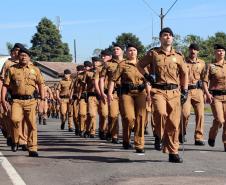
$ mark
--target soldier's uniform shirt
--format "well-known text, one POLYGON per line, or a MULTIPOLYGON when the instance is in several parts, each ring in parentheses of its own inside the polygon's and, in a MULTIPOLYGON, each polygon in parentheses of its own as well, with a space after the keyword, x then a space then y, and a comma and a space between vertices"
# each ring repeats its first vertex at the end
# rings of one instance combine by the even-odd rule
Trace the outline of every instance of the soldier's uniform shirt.
POLYGON ((206 74, 204 78, 204 82, 208 83, 209 85, 209 89, 212 90, 226 90, 226 60, 222 65, 213 63, 212 63, 208 65, 206 74))
POLYGON ((57 89, 59 90, 59 94, 60 96, 64 96, 69 98, 70 94, 70 88, 72 83, 72 79, 71 78, 69 79, 64 79, 59 82, 57 89))
MULTIPOLYGON (((210 128, 209 135, 209 139, 215 140, 219 129, 223 126, 222 138, 223 144, 224 142, 224 147, 226 147, 226 131, 225 120, 226 100, 226 95, 215 95, 213 101, 211 104, 211 107, 214 118, 212 127, 210 128)), ((212 63, 208 65, 206 75, 205 73, 204 82, 206 82, 209 86, 209 90, 226 90, 226 61, 224 60, 223 64, 220 64, 212 63)))
POLYGON ((16 65, 11 66, 8 71, 5 78, 4 84, 8 86, 12 89, 12 95, 33 95, 34 92, 36 88, 36 84, 43 84, 44 82, 41 74, 39 69, 32 64, 26 65, 28 66, 23 67, 19 64, 14 64, 16 65))
POLYGON ((4 80, 6 72, 11 66, 18 63, 19 61, 18 60, 14 60, 10 58, 7 60, 6 60, 3 66, 0 74, 0 78, 3 80, 4 80))
MULTIPOLYGON (((181 111, 180 104, 180 93, 179 89, 167 90, 163 90, 155 88, 152 88, 152 95, 154 112, 153 113, 154 121, 156 128, 156 134, 159 138, 164 140, 163 147, 163 152, 168 152, 171 154, 178 154, 179 143, 178 139, 179 133, 180 113, 181 111), (164 133, 164 138, 162 137, 164 133)), ((180 77, 186 75, 187 71, 183 56, 178 52, 176 52, 172 47, 171 52, 167 53, 161 48, 156 48, 152 49, 143 57, 141 61, 139 61, 139 65, 143 68, 150 64, 150 70, 151 74, 156 74, 156 84, 173 84, 180 85, 180 77)))

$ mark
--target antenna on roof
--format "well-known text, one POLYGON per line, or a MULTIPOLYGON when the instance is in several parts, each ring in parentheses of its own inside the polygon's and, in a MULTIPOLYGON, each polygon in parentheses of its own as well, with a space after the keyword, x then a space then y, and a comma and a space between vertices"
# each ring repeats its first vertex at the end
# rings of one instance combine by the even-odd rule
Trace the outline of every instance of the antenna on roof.
POLYGON ((61 21, 60 16, 56 16, 56 26, 59 31, 60 33, 61 31, 61 21))

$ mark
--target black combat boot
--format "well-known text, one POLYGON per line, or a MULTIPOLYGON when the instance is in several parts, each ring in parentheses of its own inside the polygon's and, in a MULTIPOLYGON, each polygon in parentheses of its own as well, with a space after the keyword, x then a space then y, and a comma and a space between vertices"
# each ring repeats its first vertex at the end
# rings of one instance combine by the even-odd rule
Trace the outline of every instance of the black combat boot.
POLYGON ((183 163, 182 157, 181 159, 180 156, 177 154, 169 154, 169 162, 176 163, 183 163))

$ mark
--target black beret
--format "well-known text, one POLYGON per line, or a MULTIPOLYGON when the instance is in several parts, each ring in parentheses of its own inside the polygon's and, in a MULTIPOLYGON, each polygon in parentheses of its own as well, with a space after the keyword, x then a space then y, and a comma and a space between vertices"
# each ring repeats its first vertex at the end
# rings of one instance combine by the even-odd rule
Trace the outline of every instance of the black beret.
POLYGON ((199 47, 198 44, 194 43, 192 43, 191 45, 190 43, 189 49, 193 49, 199 51, 199 47))
POLYGON ((92 67, 92 63, 89 61, 84 61, 84 67, 92 67))
POLYGON ((101 55, 106 55, 111 56, 112 54, 112 52, 108 49, 103 50, 101 51, 101 55))
POLYGON ((222 49, 226 50, 226 48, 221 44, 215 44, 214 47, 214 49, 222 49))
POLYGON ((71 74, 71 71, 69 69, 65 69, 64 72, 64 74, 71 74))
POLYGON ((117 43, 113 43, 113 47, 119 47, 123 50, 124 50, 124 46, 121 44, 117 43))
POLYGON ((138 48, 136 44, 130 43, 128 43, 126 47, 127 49, 131 47, 138 49, 136 48, 138 48))
POLYGON ((83 65, 79 65, 76 67, 77 71, 81 71, 84 70, 84 66, 83 65))
POLYGON ((19 49, 24 48, 25 48, 23 44, 19 43, 15 43, 13 49, 14 50, 16 48, 21 48, 19 49))
POLYGON ((92 58, 92 62, 101 61, 102 61, 101 58, 97 57, 92 57, 91 60, 92 58))
POLYGON ((173 36, 174 36, 173 31, 172 32, 171 28, 167 27, 165 28, 164 28, 160 31, 159 36, 160 37, 161 37, 163 33, 169 33, 173 36))
POLYGON ((23 47, 24 48, 20 48, 19 52, 18 52, 20 56, 21 53, 25 53, 30 56, 31 54, 29 50, 27 48, 23 47))

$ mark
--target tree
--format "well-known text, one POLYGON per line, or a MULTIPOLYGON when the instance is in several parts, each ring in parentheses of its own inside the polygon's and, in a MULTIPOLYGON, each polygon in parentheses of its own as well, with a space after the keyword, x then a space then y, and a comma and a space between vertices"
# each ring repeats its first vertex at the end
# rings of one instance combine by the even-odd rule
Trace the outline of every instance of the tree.
MULTIPOLYGON (((144 46, 141 42, 137 36, 131 33, 122 33, 122 34, 116 37, 116 39, 115 43, 117 43, 126 47, 128 45, 126 44, 132 43, 136 45, 138 50, 138 58, 142 57, 145 54, 146 50, 144 46)), ((111 46, 108 48, 112 48, 112 46, 114 42, 113 42, 111 46)))
POLYGON ((6 45, 9 55, 11 50, 13 48, 13 44, 9 42, 7 42, 6 45))
POLYGON ((41 19, 41 20, 36 28, 37 28, 37 33, 35 33, 31 40, 32 46, 30 49, 32 53, 32 56, 34 60, 45 61, 66 62, 71 62, 72 60, 72 56, 69 52, 69 48, 67 43, 63 43, 61 40, 61 36, 59 32, 59 31, 53 23, 53 22, 48 19, 45 17, 41 19))
POLYGON ((102 50, 98 48, 96 48, 95 50, 94 48, 93 55, 94 56, 99 57, 100 55, 102 50))

